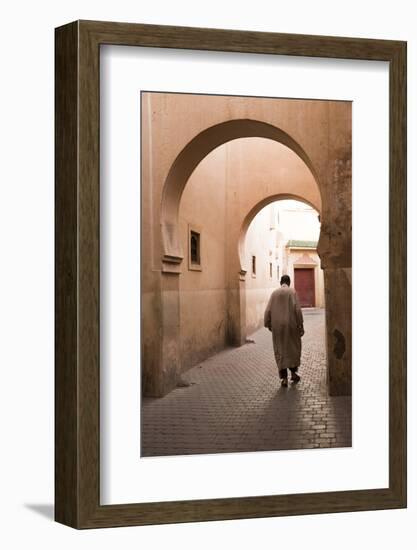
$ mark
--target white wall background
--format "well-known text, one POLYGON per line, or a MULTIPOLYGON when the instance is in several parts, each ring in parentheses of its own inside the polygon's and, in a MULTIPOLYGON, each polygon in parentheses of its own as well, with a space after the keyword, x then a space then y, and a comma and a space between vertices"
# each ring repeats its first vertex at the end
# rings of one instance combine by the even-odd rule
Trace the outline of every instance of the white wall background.
POLYGON ((9 1, 2 4, 0 115, 0 182, 2 194, 0 205, 0 361, 3 375, 0 386, 1 451, 0 456, 0 545, 8 549, 31 547, 58 548, 135 548, 139 545, 155 548, 211 548, 216 547, 265 548, 279 544, 300 548, 346 549, 370 543, 381 550, 394 548, 415 549, 417 506, 417 377, 414 366, 417 362, 416 316, 417 234, 416 150, 417 146, 417 20, 413 4, 407 0, 339 3, 325 0, 289 2, 261 0, 245 3, 241 0, 198 2, 154 0, 150 2, 79 0, 55 2, 9 1), (79 18, 133 22, 396 39, 408 40, 409 44, 409 261, 409 510, 251 520, 78 532, 52 522, 53 479, 53 159, 54 27, 79 18))

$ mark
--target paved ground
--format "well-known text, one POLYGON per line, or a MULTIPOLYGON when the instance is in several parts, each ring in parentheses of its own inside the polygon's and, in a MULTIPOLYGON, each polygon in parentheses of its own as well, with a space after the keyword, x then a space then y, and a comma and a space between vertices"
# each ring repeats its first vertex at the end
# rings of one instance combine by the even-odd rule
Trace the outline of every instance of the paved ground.
POLYGON ((270 332, 262 328, 250 337, 256 343, 249 343, 239 348, 229 348, 203 362, 185 373, 184 378, 193 385, 188 387, 178 388, 163 398, 158 399, 144 398, 142 409, 142 456, 176 455, 225 452, 296 449, 305 448, 342 447, 351 446, 351 399, 346 397, 328 397, 325 376, 324 323, 324 310, 304 310, 305 328, 301 366, 299 372, 302 379, 298 385, 281 388, 274 359, 270 332))

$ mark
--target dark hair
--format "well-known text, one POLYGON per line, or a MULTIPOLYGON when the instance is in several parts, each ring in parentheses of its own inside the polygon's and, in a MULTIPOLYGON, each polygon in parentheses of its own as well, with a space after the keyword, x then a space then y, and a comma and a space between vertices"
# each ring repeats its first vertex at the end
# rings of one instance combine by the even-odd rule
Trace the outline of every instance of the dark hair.
POLYGON ((287 275, 283 275, 280 280, 280 284, 282 285, 285 284, 289 286, 291 281, 289 276, 287 275))

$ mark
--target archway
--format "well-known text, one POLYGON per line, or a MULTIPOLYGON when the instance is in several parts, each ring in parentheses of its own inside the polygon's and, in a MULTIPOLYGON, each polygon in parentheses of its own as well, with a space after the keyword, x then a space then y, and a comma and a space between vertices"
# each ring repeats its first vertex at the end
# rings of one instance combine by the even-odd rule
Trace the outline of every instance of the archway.
MULTIPOLYGON (((165 395, 176 385, 182 371, 180 341, 180 288, 179 277, 184 254, 179 233, 179 207, 184 190, 190 178, 203 159, 223 145, 245 139, 259 139, 279 145, 294 156, 308 174, 307 192, 300 193, 291 185, 274 192, 270 190, 257 197, 251 202, 245 203, 245 215, 232 231, 227 289, 227 340, 229 344, 240 345, 245 342, 245 328, 242 322, 245 296, 242 288, 245 274, 239 255, 239 241, 245 226, 258 209, 278 196, 300 198, 321 212, 321 220, 327 239, 331 238, 333 229, 325 220, 328 210, 322 209, 322 189, 312 162, 305 151, 289 134, 266 122, 248 119, 238 119, 224 122, 208 128, 195 136, 179 153, 168 172, 162 191, 160 215, 161 225, 161 272, 159 284, 159 322, 161 338, 159 346, 159 368, 155 376, 149 368, 146 375, 151 377, 149 384, 153 395, 165 395)), ((350 392, 350 290, 349 270, 330 267, 327 271, 323 260, 327 292, 335 293, 340 299, 328 317, 327 335, 331 394, 345 394, 350 392), (334 338, 338 339, 333 350, 334 338), (337 287, 344 289, 338 292, 337 287)))
POLYGON ((241 266, 241 273, 248 271, 246 270, 244 264, 244 245, 247 232, 251 223, 259 212, 270 204, 283 200, 294 200, 305 204, 316 210, 319 217, 321 213, 321 201, 317 201, 313 202, 308 200, 304 197, 292 193, 285 194, 281 193, 266 197, 255 205, 247 214, 241 226, 239 240, 239 255, 241 266))
MULTIPOLYGON (((230 144, 242 138, 259 139, 282 145, 295 155, 308 172, 321 204, 321 235, 318 247, 324 272, 328 296, 327 335, 331 394, 350 394, 351 350, 351 103, 343 102, 159 93, 145 93, 142 97, 142 175, 144 236, 142 254, 148 264, 142 293, 145 301, 142 329, 142 387, 145 395, 165 395, 175 386, 181 369, 181 358, 178 345, 180 330, 179 301, 180 273, 187 268, 179 236, 178 210, 183 191, 195 169, 210 152, 219 149, 221 144, 230 144)), ((230 245, 226 251, 229 262, 228 305, 231 321, 239 319, 240 279, 243 275, 238 250, 240 225, 236 223, 231 230, 230 245)), ((239 205, 232 213, 233 220, 244 211, 243 219, 265 197, 280 194, 293 194, 318 204, 303 193, 296 193, 292 187, 276 190, 259 186, 263 196, 256 196, 251 204, 239 205)), ((243 331, 231 322, 230 336, 238 343, 243 331)), ((198 259, 198 230, 192 240, 194 257, 198 259)), ((252 186, 259 187, 255 178, 252 186)))
MULTIPOLYGON (((164 249, 162 279, 163 318, 166 322, 164 334, 173 334, 176 338, 165 338, 171 363, 177 363, 177 376, 186 367, 192 366, 192 360, 202 360, 207 350, 218 350, 216 343, 201 334, 211 334, 214 327, 206 326, 206 332, 196 328, 196 314, 193 308, 197 303, 213 312, 213 326, 216 313, 219 326, 218 311, 213 311, 213 301, 206 302, 203 293, 193 294, 192 285, 184 289, 183 281, 200 279, 199 288, 201 292, 201 281, 207 280, 206 273, 194 274, 202 269, 190 267, 191 258, 181 266, 184 255, 183 249, 187 242, 183 223, 180 231, 179 214, 180 205, 186 185, 188 190, 194 186, 189 182, 202 180, 201 194, 208 200, 204 193, 209 183, 203 179, 207 174, 198 175, 211 157, 224 147, 228 146, 227 163, 231 168, 232 177, 227 186, 232 196, 240 195, 239 199, 228 203, 228 217, 231 225, 224 244, 228 258, 225 288, 227 310, 225 315, 226 341, 227 345, 241 345, 245 340, 245 312, 243 307, 245 296, 241 288, 243 272, 237 248, 251 220, 262 207, 278 198, 299 198, 321 210, 321 196, 315 177, 305 162, 293 149, 300 150, 286 134, 284 142, 293 144, 292 149, 280 141, 284 133, 277 131, 273 140, 271 126, 262 123, 258 126, 250 120, 249 132, 245 131, 242 139, 235 130, 246 126, 231 126, 233 139, 212 149, 207 144, 198 151, 209 151, 197 165, 194 153, 191 162, 188 154, 183 151, 170 170, 163 196, 162 211, 162 233, 164 249), (269 137, 253 136, 254 128, 261 128, 269 137), (167 235, 172 246, 176 242, 176 250, 166 250, 167 235), (201 342, 201 350, 192 349, 195 341, 201 342), (184 305, 185 298, 189 305, 187 309, 184 305), (187 180, 179 179, 179 174, 187 180)), ((198 235, 198 220, 190 215, 187 221, 190 232, 190 245, 198 235)), ((194 195, 189 209, 193 214, 199 201, 199 195, 194 195)), ((216 193, 216 187, 211 186, 212 193, 216 193)), ((218 193, 222 192, 219 184, 218 193)), ((203 138, 199 133, 198 140, 203 138)))
MULTIPOLYGON (((163 273, 167 283, 174 284, 178 278, 179 340, 181 371, 184 371, 229 345, 240 345, 245 342, 245 311, 240 305, 246 297, 241 294, 240 284, 242 269, 237 250, 242 231, 241 227, 246 228, 252 218, 266 203, 278 198, 306 197, 305 202, 320 208, 320 195, 315 180, 304 163, 291 149, 270 139, 249 137, 232 140, 210 152, 196 168, 190 177, 184 190, 179 208, 179 239, 186 256, 179 276, 168 273, 163 273)), ((172 303, 173 292, 167 293, 172 303)))
POLYGON ((246 343, 263 325, 263 316, 268 301, 273 291, 277 289, 282 275, 290 275, 291 285, 297 291, 301 307, 306 308, 305 314, 310 316, 310 309, 318 308, 324 323, 324 279, 317 250, 317 244, 320 232, 320 218, 318 209, 308 201, 296 196, 277 195, 269 197, 257 204, 246 217, 242 226, 239 242, 239 254, 242 268, 241 273, 241 289, 243 306, 241 310, 243 334, 246 343))
POLYGON ((163 188, 161 208, 162 252, 162 268, 164 272, 179 272, 178 265, 183 261, 183 253, 180 244, 178 225, 178 218, 179 206, 182 194, 189 178, 200 162, 213 150, 221 145, 236 139, 252 137, 263 138, 271 140, 281 144, 293 151, 303 162, 307 166, 315 181, 320 195, 320 187, 316 171, 309 157, 300 144, 293 139, 289 134, 277 127, 261 121, 248 119, 238 119, 224 122, 208 128, 197 135, 184 147, 175 160, 170 169, 163 188))

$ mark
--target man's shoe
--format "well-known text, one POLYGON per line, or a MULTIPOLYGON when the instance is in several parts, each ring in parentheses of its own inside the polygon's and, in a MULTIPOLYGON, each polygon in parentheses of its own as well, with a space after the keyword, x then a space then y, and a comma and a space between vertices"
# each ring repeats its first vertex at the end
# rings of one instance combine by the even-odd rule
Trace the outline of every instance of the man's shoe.
POLYGON ((292 380, 293 384, 298 384, 296 383, 300 382, 301 378, 300 377, 297 373, 293 373, 291 377, 291 382, 292 380))
POLYGON ((287 378, 283 378, 281 381, 281 387, 288 387, 288 382, 287 378))

